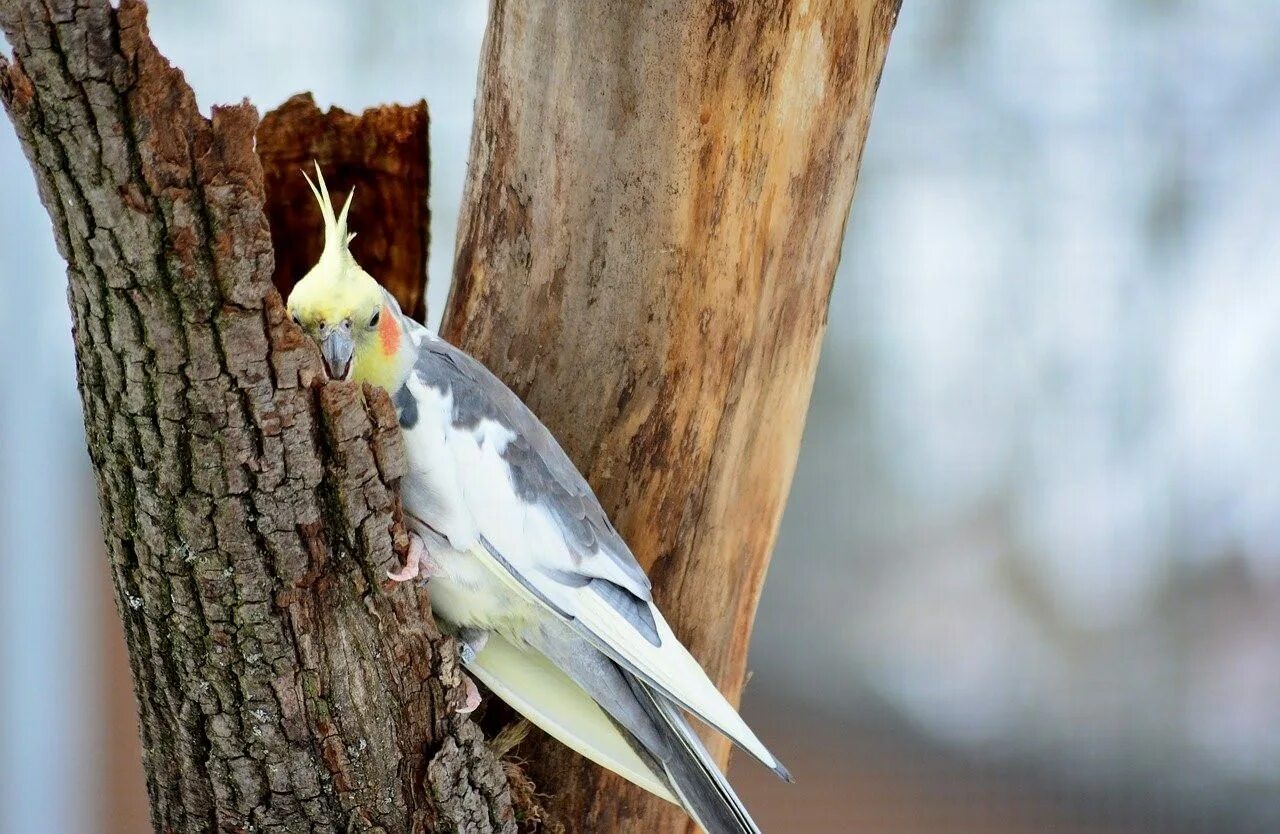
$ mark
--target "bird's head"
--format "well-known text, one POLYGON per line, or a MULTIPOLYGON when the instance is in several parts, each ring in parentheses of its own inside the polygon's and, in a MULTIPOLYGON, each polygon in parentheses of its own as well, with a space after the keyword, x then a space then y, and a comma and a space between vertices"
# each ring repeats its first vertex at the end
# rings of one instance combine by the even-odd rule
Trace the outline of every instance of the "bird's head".
POLYGON ((324 223, 324 249, 318 261, 290 292, 287 305, 292 318, 318 344, 329 378, 368 382, 394 392, 400 387, 413 365, 414 350, 400 306, 355 260, 347 246, 355 235, 348 232, 347 221, 354 192, 349 196, 340 213, 336 215, 322 173, 316 165, 318 185, 306 178, 319 204, 324 223))

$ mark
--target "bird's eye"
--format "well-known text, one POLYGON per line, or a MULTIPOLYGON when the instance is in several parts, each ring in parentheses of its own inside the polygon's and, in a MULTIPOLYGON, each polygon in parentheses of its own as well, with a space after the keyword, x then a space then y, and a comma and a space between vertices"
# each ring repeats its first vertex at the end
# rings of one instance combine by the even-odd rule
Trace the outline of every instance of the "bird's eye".
POLYGON ((291 315, 293 322, 297 325, 301 326, 301 322, 299 314, 295 311, 291 315))
POLYGON ((380 318, 380 309, 375 311, 369 321, 368 325, 370 328, 375 327, 378 325, 380 318))

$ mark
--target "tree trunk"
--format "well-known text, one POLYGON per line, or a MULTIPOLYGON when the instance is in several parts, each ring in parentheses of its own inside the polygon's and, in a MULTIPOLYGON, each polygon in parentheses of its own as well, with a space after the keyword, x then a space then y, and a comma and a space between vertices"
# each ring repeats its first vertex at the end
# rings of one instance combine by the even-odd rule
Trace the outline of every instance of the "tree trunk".
MULTIPOLYGON (((505 774, 473 724, 454 713, 460 698, 456 651, 434 631, 422 589, 381 587, 403 541, 395 485, 405 466, 398 426, 386 394, 345 384, 324 384, 318 353, 287 317, 272 283, 273 256, 262 165, 253 150, 257 113, 247 104, 217 109, 205 120, 183 78, 150 44, 142 3, 124 0, 117 12, 104 0, 0 0, 0 25, 13 45, 16 62, 0 61, 0 94, 31 162, 68 274, 79 382, 89 449, 99 488, 102 522, 137 695, 153 824, 158 831, 515 831, 505 774)), ((366 220, 360 231, 408 256, 407 274, 425 275, 425 225, 394 215, 383 232, 366 220), (396 235, 418 236, 417 250, 396 235)), ((273 211, 278 242, 289 243, 293 212, 273 211)), ((424 136, 384 147, 426 150, 424 136)), ((298 253, 281 251, 282 262, 301 263, 298 253)), ((425 173, 426 158, 401 162, 425 173)), ((338 179, 360 180, 359 166, 338 179)), ((314 149, 302 135, 300 153, 314 149)))
MULTIPOLYGON (((894 0, 811 0, 807 3, 665 0, 642 4, 627 0, 494 0, 483 52, 475 125, 445 335, 483 361, 518 392, 566 446, 654 582, 657 599, 676 631, 731 698, 741 693, 753 616, 795 464, 840 248, 873 101, 898 3, 894 0)), ((534 765, 530 775, 572 831, 675 831, 689 824, 681 813, 541 737, 518 752, 534 765)), ((723 762, 728 748, 718 739, 714 748, 723 762)))

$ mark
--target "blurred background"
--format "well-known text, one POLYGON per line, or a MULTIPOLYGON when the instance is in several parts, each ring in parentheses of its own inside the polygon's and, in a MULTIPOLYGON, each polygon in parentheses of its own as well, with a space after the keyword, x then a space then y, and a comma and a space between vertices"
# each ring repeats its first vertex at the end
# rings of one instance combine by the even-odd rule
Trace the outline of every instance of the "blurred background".
MULTIPOLYGON (((748 761, 735 761, 734 777, 766 830, 799 832, 1280 832, 1280 139, 1280 4, 1243 0, 907 0, 891 44, 850 223, 801 460, 758 619, 744 713, 798 775, 794 787, 773 783, 748 761)), ((0 135, 0 541, 0 832, 127 832, 148 830, 127 670, 107 579, 75 385, 63 271, 29 169, 6 120, 0 135)), ((154 41, 187 75, 204 106, 248 97, 264 111, 302 89, 348 109, 427 97, 433 117, 431 314, 438 317, 447 287, 486 7, 474 0, 359 4, 314 0, 303 17, 283 2, 153 0, 154 41)))

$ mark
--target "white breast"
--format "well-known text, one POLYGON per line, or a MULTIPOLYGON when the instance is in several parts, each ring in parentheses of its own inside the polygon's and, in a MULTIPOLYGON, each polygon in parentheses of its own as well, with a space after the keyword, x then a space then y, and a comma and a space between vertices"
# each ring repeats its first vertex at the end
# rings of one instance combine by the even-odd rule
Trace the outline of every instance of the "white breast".
MULTIPOLYGON (((473 507, 477 501, 506 504, 512 499, 510 482, 499 458, 510 434, 499 425, 484 421, 473 429, 457 429, 452 425, 453 396, 422 384, 415 376, 407 383, 418 404, 418 423, 403 432, 410 471, 400 485, 406 521, 422 538, 441 573, 429 585, 434 615, 449 624, 497 631, 516 639, 533 614, 526 600, 520 599, 472 554, 473 549, 481 546, 473 507), (493 475, 486 495, 468 495, 463 486, 464 481, 474 486, 474 478, 461 478, 459 460, 481 465, 493 475)), ((510 524, 519 524, 519 519, 509 519, 510 524)))
POLYGON ((408 461, 408 472, 401 484, 401 496, 406 513, 429 526, 433 532, 443 537, 457 549, 466 550, 478 540, 474 519, 467 508, 458 473, 454 454, 446 445, 452 419, 452 397, 422 384, 414 375, 406 383, 416 402, 419 417, 415 424, 402 432, 408 461))

